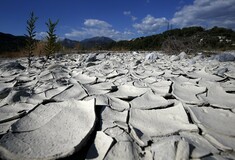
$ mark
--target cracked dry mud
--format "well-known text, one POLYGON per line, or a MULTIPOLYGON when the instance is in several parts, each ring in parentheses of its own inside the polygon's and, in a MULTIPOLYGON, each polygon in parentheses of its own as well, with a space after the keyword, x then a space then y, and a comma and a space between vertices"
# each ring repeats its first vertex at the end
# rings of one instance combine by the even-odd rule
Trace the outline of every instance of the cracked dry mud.
POLYGON ((78 159, 133 160, 142 159, 146 160, 185 159, 235 159, 235 78, 234 74, 235 68, 235 63, 230 61, 226 62, 221 62, 210 57, 187 57, 182 53, 178 56, 168 56, 158 52, 133 54, 129 53, 106 53, 83 55, 66 55, 49 60, 45 63, 41 58, 34 58, 32 67, 27 69, 27 58, 12 60, 0 60, 0 159, 78 159))

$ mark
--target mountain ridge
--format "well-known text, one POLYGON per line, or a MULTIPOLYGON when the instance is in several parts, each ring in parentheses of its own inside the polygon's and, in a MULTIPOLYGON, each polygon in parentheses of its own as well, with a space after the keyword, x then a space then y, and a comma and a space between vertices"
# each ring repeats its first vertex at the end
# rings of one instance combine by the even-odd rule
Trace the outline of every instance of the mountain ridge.
POLYGON ((107 46, 112 43, 113 43, 117 42, 112 39, 108 37, 102 36, 95 36, 97 37, 88 38, 81 41, 80 42, 80 43, 84 49, 90 49, 97 48, 97 49, 106 47, 107 46))
POLYGON ((0 32, 0 53, 7 52, 15 52, 20 50, 25 47, 26 43, 26 37, 24 36, 17 36, 7 33, 0 32))
MULTIPOLYGON (((235 33, 232 29, 220 27, 214 27, 210 29, 206 29, 200 26, 193 26, 191 27, 186 27, 181 29, 175 28, 177 29, 168 30, 164 32, 157 34, 144 37, 140 37, 129 40, 125 40, 115 41, 108 37, 103 36, 97 37, 88 38, 81 41, 73 40, 66 38, 58 42, 65 48, 79 50, 113 50, 117 51, 122 50, 162 50, 168 53, 171 52, 180 53, 178 52, 184 51, 188 53, 197 52, 201 50, 235 50, 235 33)), ((7 52, 11 52, 18 51, 24 48, 25 44, 26 37, 22 36, 16 36, 0 32, 0 53, 7 52)))

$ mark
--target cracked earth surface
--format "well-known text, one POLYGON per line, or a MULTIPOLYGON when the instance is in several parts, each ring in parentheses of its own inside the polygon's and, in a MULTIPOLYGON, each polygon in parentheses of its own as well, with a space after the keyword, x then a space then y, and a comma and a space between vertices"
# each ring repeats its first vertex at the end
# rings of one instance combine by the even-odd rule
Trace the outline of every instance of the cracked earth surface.
POLYGON ((27 58, 11 60, 0 60, 0 158, 5 159, 103 159, 132 160, 141 159, 148 160, 171 159, 235 159, 235 61, 221 62, 210 57, 205 57, 201 55, 190 57, 182 53, 177 58, 157 52, 129 53, 110 53, 71 55, 66 55, 46 61, 41 58, 34 58, 32 68, 27 68, 27 58))

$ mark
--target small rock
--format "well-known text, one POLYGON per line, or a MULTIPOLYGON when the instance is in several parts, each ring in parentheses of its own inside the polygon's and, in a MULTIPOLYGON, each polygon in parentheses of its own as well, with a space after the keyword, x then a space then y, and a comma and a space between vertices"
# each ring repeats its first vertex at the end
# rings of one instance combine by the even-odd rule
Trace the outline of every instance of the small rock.
POLYGON ((233 54, 229 53, 223 53, 218 55, 217 56, 216 54, 215 59, 221 62, 235 61, 235 56, 233 54))
POLYGON ((154 52, 147 54, 145 57, 145 61, 152 62, 154 62, 158 59, 158 55, 155 53, 154 52))

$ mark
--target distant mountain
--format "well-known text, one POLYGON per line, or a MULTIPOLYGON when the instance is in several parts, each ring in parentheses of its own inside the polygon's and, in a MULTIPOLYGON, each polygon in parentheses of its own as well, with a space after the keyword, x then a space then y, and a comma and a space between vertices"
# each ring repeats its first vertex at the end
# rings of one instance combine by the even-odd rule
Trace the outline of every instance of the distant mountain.
POLYGON ((0 53, 7 52, 13 52, 18 51, 23 48, 25 47, 26 43, 26 37, 24 36, 15 36, 13 35, 0 32, 0 53))
MULTIPOLYGON (((182 51, 189 53, 197 52, 207 50, 235 50, 235 31, 229 28, 215 27, 208 29, 198 26, 195 26, 178 29, 174 29, 163 32, 162 33, 144 37, 139 37, 131 40, 127 40, 115 41, 110 38, 106 37, 95 37, 83 40, 79 42, 75 40, 65 39, 61 41, 62 46, 69 48, 74 48, 78 50, 116 50, 114 51, 123 50, 134 50, 132 51, 141 50, 162 50, 168 53, 178 53, 182 51)), ((26 46, 26 36, 16 36, 0 32, 0 54, 7 52, 19 51, 26 46)))
POLYGON ((85 39, 80 42, 80 43, 84 49, 98 49, 102 48, 102 49, 106 47, 112 43, 116 42, 110 38, 106 37, 92 37, 94 38, 85 39))
POLYGON ((80 41, 72 40, 65 38, 64 40, 60 41, 61 45, 67 48, 73 48, 80 43, 78 42, 80 41))

